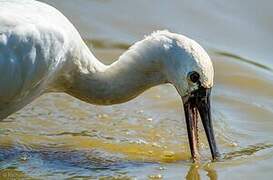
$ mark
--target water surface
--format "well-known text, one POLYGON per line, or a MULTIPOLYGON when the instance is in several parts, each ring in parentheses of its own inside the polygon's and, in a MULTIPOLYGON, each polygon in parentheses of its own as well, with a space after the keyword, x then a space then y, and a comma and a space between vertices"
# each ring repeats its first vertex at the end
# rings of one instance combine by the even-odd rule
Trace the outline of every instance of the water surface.
POLYGON ((64 94, 47 94, 38 99, 20 111, 0 123, 0 178, 45 179, 162 179, 269 179, 273 177, 273 100, 273 66, 271 62, 272 46, 272 27, 271 22, 273 14, 270 8, 273 5, 271 1, 264 1, 260 4, 256 1, 250 1, 246 4, 241 1, 210 1, 200 0, 192 2, 174 1, 135 1, 102 1, 80 0, 76 2, 71 0, 45 0, 59 9, 74 23, 96 56, 105 63, 109 64, 118 58, 131 44, 157 29, 166 29, 187 35, 197 40, 207 49, 213 61, 215 68, 215 87, 212 94, 212 111, 217 140, 223 158, 216 162, 211 162, 207 142, 201 128, 200 146, 203 160, 200 164, 191 164, 183 111, 180 99, 174 88, 170 85, 164 85, 152 88, 134 100, 124 104, 106 107, 90 105, 64 94))

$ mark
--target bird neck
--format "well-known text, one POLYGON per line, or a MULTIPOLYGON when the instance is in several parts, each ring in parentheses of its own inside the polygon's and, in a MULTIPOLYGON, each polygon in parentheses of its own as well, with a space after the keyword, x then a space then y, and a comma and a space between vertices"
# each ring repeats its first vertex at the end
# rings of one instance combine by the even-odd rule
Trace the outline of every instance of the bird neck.
POLYGON ((163 72, 163 65, 162 61, 163 53, 158 47, 154 46, 149 47, 145 46, 145 43, 139 43, 132 47, 122 55, 120 57, 116 62, 108 66, 104 65, 95 58, 89 50, 84 50, 81 54, 82 59, 79 60, 73 73, 73 79, 66 88, 65 92, 73 96, 89 103, 103 105, 108 105, 122 103, 131 100, 147 89, 154 86, 168 82, 163 72))

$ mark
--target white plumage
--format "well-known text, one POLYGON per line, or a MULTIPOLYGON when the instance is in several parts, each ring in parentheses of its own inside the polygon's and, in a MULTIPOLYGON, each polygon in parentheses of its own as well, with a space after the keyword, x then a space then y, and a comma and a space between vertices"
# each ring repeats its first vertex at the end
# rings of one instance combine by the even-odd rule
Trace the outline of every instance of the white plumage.
POLYGON ((47 92, 65 92, 73 96, 90 103, 105 105, 125 102, 135 97, 148 88, 164 83, 172 83, 176 88, 181 96, 185 96, 196 88, 196 84, 189 82, 187 76, 189 72, 194 71, 199 73, 203 87, 210 88, 213 84, 213 68, 209 57, 205 51, 194 41, 184 36, 164 31, 158 31, 147 37, 143 40, 135 44, 127 51, 114 63, 109 66, 107 66, 98 61, 85 44, 77 31, 74 27, 59 11, 52 7, 43 3, 32 0, 0 0, 0 116, 0 120, 23 107, 34 99, 47 92))

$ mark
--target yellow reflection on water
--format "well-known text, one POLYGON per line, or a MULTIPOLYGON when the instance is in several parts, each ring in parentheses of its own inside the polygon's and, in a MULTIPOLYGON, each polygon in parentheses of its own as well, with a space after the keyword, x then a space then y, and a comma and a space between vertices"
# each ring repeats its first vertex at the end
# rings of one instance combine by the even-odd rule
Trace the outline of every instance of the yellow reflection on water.
POLYGON ((192 164, 189 169, 187 174, 186 177, 187 180, 199 180, 201 179, 200 172, 201 171, 205 171, 206 173, 206 177, 207 175, 208 179, 213 180, 217 180, 218 176, 217 177, 217 173, 216 171, 210 163, 204 164, 205 165, 200 164, 196 163, 198 164, 192 164))
POLYGON ((7 179, 12 179, 16 180, 19 179, 30 179, 30 177, 28 177, 28 175, 24 173, 23 172, 13 168, 10 168, 6 169, 0 169, 0 179, 6 180, 5 179, 9 180, 7 179))

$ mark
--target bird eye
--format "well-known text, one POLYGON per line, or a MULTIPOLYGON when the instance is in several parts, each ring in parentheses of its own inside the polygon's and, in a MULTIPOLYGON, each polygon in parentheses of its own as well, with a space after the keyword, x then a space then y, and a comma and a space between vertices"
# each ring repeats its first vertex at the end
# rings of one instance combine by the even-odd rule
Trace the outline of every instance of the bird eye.
POLYGON ((200 77, 200 76, 197 72, 193 71, 189 73, 188 78, 189 78, 191 82, 195 83, 199 81, 200 77))

